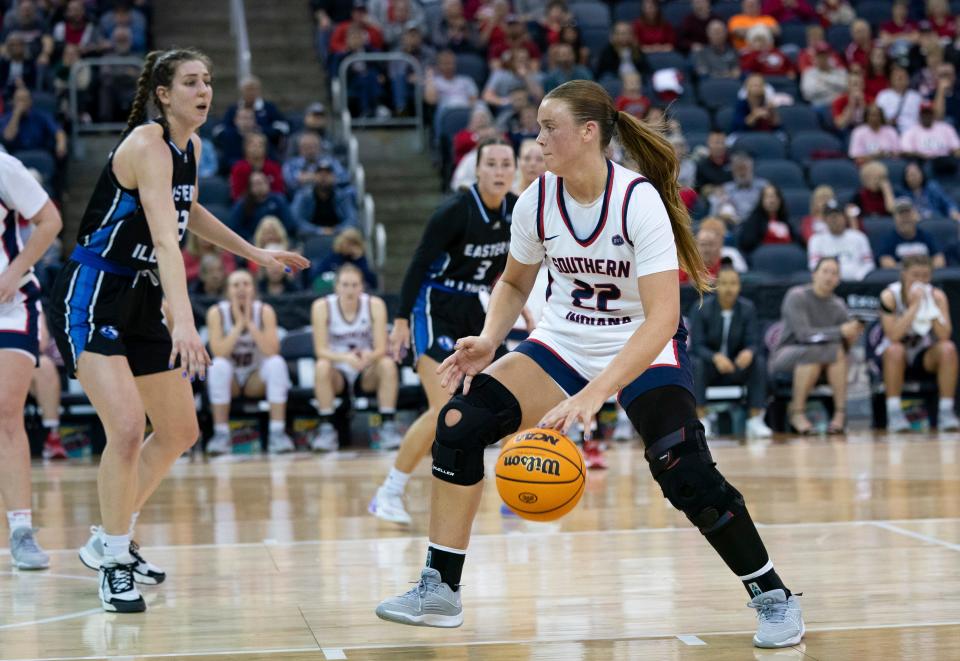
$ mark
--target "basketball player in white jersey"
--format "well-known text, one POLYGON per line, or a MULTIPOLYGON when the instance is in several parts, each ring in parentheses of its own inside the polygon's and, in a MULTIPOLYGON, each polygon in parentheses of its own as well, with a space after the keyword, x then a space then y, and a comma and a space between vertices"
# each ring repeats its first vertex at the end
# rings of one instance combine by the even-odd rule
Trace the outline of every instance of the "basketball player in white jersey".
POLYGON ((34 369, 39 363, 40 287, 32 268, 57 237, 62 225, 60 214, 44 190, 17 158, 0 153, 0 265, 0 495, 6 511, 10 535, 10 552, 13 565, 20 569, 43 569, 49 566, 49 558, 35 541, 31 509, 30 456, 29 443, 24 424, 24 408, 34 369), (22 243, 18 230, 18 216, 29 219, 35 226, 26 244, 22 243))
POLYGON ((285 431, 286 409, 290 380, 286 362, 279 354, 280 343, 275 312, 271 306, 256 299, 256 291, 252 275, 243 269, 232 272, 227 280, 225 299, 210 307, 206 319, 213 361, 208 369, 207 384, 214 422, 214 435, 208 443, 206 452, 213 455, 228 454, 233 450, 228 422, 231 400, 236 397, 260 398, 265 396, 270 406, 268 444, 268 451, 272 454, 292 452, 295 447, 285 431))
POLYGON ((760 621, 754 644, 763 648, 795 645, 805 633, 798 603, 776 574, 741 495, 716 468, 697 417, 690 362, 686 354, 686 332, 680 315, 678 267, 683 267, 701 292, 708 288, 705 271, 690 229, 690 218, 678 194, 676 152, 661 133, 616 108, 610 96, 595 82, 576 80, 557 87, 546 96, 538 111, 539 137, 549 172, 522 194, 514 210, 510 250, 506 268, 494 290, 482 334, 458 340, 455 353, 441 364, 442 384, 462 388, 440 412, 433 452, 433 489, 427 562, 418 584, 405 594, 382 601, 375 612, 383 619, 405 624, 454 627, 464 622, 459 583, 471 529, 482 495, 485 447, 523 427, 542 426, 566 431, 579 421, 588 437, 596 413, 615 392, 644 442, 648 464, 665 497, 695 525, 748 590, 760 621), (546 257, 550 276, 547 304, 537 329, 516 350, 492 363, 495 349, 514 322, 546 257), (614 134, 644 175, 606 161, 604 151, 614 134))
POLYGON ((334 397, 346 393, 357 395, 375 392, 382 424, 378 432, 380 449, 394 449, 400 446, 402 437, 394 420, 399 386, 397 365, 387 353, 387 311, 383 299, 363 292, 363 274, 355 265, 345 263, 336 272, 335 293, 313 301, 311 315, 316 361, 315 392, 320 414, 320 427, 310 446, 316 451, 332 451, 338 448, 337 433, 332 423, 334 397))

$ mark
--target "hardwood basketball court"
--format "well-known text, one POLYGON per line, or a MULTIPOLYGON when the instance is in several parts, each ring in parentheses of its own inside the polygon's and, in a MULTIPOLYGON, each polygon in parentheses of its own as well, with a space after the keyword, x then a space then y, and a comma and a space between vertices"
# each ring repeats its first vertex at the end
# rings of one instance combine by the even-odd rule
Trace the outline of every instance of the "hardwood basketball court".
POLYGON ((839 440, 781 438, 772 445, 714 444, 714 455, 725 475, 744 493, 781 576, 801 597, 808 632, 803 645, 781 650, 757 650, 751 644, 755 621, 746 593, 695 529, 660 496, 637 443, 614 445, 608 453, 611 470, 591 472, 580 506, 557 523, 536 524, 501 515, 496 490, 488 483, 463 577, 465 623, 459 630, 406 627, 379 621, 372 610, 382 597, 407 590, 418 575, 425 553, 429 472, 425 463, 409 483, 407 501, 415 522, 411 530, 378 521, 365 512, 370 497, 390 465, 392 455, 348 452, 335 455, 180 462, 142 513, 136 534, 146 556, 168 572, 166 584, 142 587, 149 611, 136 615, 105 614, 98 606, 96 574, 81 566, 75 552, 98 520, 95 465, 35 464, 35 521, 42 525, 39 540, 52 553, 51 569, 35 573, 9 571, 5 549, 0 580, 0 659, 412 659, 927 659, 960 659, 960 434, 889 436, 866 433, 839 440))

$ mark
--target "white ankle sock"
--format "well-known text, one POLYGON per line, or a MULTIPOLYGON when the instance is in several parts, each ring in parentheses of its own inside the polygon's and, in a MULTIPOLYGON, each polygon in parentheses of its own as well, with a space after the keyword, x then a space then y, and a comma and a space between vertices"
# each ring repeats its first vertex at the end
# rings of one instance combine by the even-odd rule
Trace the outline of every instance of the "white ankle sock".
POLYGON ((285 422, 281 421, 271 420, 269 424, 269 430, 270 434, 282 434, 285 430, 285 422))
POLYGON ((902 411, 901 397, 897 396, 898 397, 886 397, 886 407, 888 411, 893 410, 902 411))
POLYGON ((138 510, 131 515, 131 520, 128 533, 129 537, 133 538, 134 529, 140 514, 138 510))
POLYGON ((15 510, 7 511, 7 518, 10 532, 17 528, 23 527, 32 528, 32 511, 29 509, 24 509, 20 510, 15 510))
POLYGON ((42 426, 46 429, 56 431, 58 430, 60 422, 59 419, 44 419, 42 422, 42 426))
POLYGON ((115 557, 127 554, 129 550, 130 538, 130 534, 116 535, 109 535, 105 531, 101 533, 101 538, 103 542, 104 550, 104 556, 115 557))
POLYGON ((939 400, 939 411, 953 411, 954 407, 954 397, 941 397, 939 400))
POLYGON ((387 492, 399 495, 403 494, 407 483, 410 478, 411 474, 402 472, 395 468, 391 468, 390 472, 384 482, 383 485, 387 492))
POLYGON ((214 425, 214 432, 217 434, 229 434, 229 423, 219 423, 214 425))

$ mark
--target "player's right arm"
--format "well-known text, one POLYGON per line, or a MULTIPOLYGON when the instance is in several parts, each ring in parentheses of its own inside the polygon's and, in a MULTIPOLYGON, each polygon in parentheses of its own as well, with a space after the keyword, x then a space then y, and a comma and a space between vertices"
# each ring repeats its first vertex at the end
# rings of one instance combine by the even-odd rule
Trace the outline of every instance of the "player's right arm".
POLYGON ((171 369, 178 354, 186 375, 205 377, 206 368, 211 360, 196 329, 188 294, 185 270, 179 245, 178 226, 178 214, 171 195, 172 163, 169 148, 163 140, 161 128, 157 125, 148 125, 136 129, 117 151, 113 162, 117 178, 124 187, 137 189, 153 242, 162 289, 169 305, 174 328, 171 337, 173 346, 169 359, 171 369))

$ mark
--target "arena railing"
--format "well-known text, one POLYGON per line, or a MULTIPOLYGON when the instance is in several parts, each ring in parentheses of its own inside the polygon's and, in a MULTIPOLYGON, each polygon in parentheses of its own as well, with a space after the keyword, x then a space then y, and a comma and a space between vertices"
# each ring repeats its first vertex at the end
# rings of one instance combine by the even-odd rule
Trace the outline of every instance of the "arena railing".
POLYGON ((132 56, 106 56, 102 57, 81 59, 72 65, 68 82, 69 114, 71 125, 71 142, 74 158, 83 158, 85 153, 85 147, 80 139, 82 133, 115 133, 123 131, 126 127, 126 122, 95 122, 81 123, 80 118, 78 79, 84 70, 101 68, 107 66, 125 66, 134 67, 139 71, 143 64, 143 58, 132 56))
POLYGON ((237 80, 241 81, 250 76, 251 72, 251 55, 245 10, 244 0, 230 0, 230 15, 231 34, 236 38, 236 68, 237 80))
POLYGON ((357 127, 415 127, 417 131, 417 141, 418 149, 422 150, 424 145, 423 80, 423 67, 417 59, 407 53, 388 52, 384 53, 357 53, 347 56, 340 64, 338 71, 338 84, 331 95, 335 103, 334 110, 338 113, 346 112, 349 68, 354 62, 405 62, 413 71, 417 81, 414 87, 414 102, 415 116, 411 118, 403 117, 377 117, 369 118, 351 117, 350 124, 357 127))

